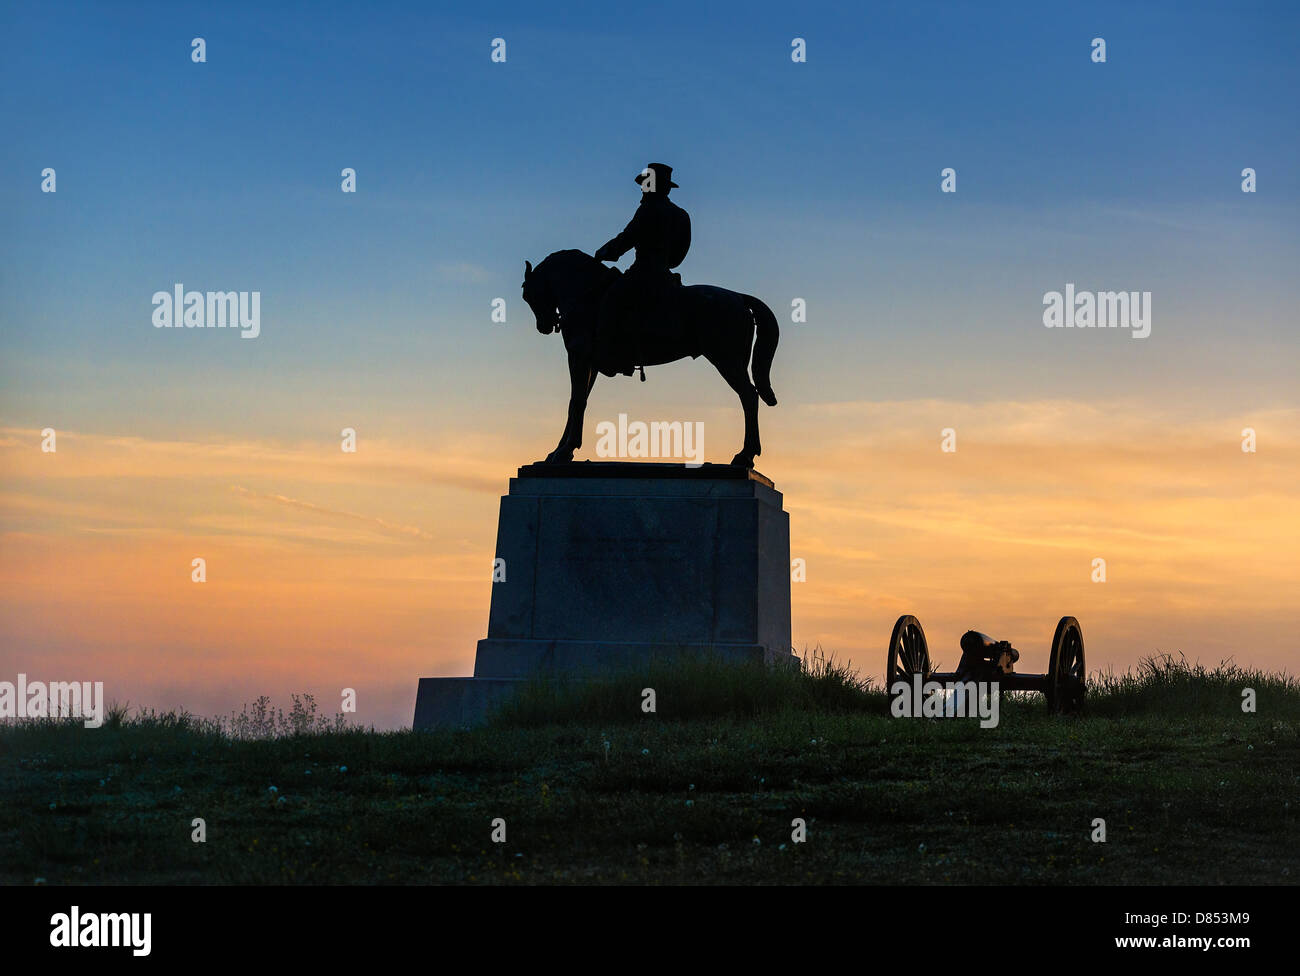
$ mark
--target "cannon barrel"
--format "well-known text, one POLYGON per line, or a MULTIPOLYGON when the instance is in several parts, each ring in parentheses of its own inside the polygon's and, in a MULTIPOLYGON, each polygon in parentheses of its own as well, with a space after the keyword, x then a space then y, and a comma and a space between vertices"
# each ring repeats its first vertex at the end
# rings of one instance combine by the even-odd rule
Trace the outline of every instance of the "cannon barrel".
POLYGON ((960 641, 960 646, 964 657, 969 656, 970 660, 1001 661, 1005 655, 1010 664, 1019 660, 1019 652, 1006 641, 999 641, 981 632, 970 630, 963 635, 960 641))
POLYGON ((1012 660, 1017 661, 1020 654, 1006 642, 996 640, 988 635, 971 629, 963 635, 960 641, 960 647, 963 653, 988 659, 996 654, 1008 652, 1012 655, 1012 660))

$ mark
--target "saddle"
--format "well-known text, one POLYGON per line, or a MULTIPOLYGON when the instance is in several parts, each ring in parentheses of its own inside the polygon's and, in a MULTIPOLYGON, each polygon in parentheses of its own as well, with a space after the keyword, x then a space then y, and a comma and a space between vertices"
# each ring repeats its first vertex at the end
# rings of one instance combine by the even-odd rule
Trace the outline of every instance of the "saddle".
POLYGON ((645 381, 645 351, 653 346, 655 342, 682 330, 684 322, 679 305, 681 282, 681 274, 670 272, 649 279, 626 273, 611 285, 606 301, 602 302, 596 340, 598 370, 608 376, 640 374, 640 380, 645 381))

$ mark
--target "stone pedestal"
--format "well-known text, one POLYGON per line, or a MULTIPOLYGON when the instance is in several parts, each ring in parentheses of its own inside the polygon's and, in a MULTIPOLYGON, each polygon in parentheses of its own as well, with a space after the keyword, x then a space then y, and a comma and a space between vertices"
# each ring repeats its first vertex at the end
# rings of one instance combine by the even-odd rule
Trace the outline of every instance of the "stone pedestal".
POLYGON ((421 678, 413 727, 477 724, 525 680, 539 674, 576 678, 633 670, 654 659, 706 655, 729 660, 791 663, 789 526, 781 495, 762 474, 731 466, 609 462, 581 462, 557 465, 535 464, 521 468, 501 502, 496 557, 505 560, 505 580, 494 582, 487 638, 479 641, 473 678, 421 678))

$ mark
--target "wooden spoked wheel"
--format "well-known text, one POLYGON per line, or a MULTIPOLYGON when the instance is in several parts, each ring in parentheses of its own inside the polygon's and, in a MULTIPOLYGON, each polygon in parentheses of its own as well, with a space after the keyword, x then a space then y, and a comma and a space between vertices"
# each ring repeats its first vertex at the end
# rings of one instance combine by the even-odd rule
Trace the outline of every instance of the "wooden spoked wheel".
POLYGON ((1073 714, 1082 710, 1086 691, 1086 670, 1084 644, 1079 623, 1073 616, 1061 617, 1057 626, 1051 648, 1045 693, 1050 713, 1073 714))
POLYGON ((887 694, 899 679, 910 683, 914 674, 920 674, 923 680, 929 675, 931 668, 927 642, 919 621, 912 615, 903 615, 898 618, 891 635, 885 677, 887 694))

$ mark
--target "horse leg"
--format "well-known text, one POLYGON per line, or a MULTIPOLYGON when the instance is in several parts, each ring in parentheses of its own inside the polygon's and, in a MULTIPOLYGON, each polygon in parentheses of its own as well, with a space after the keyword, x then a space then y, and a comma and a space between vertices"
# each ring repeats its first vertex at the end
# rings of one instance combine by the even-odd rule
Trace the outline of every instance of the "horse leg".
POLYGON ((745 362, 724 365, 714 362, 724 379, 732 388, 740 398, 744 414, 745 430, 744 444, 742 450, 733 457, 731 464, 753 469, 755 456, 761 453, 761 448, 758 424, 758 394, 749 377, 745 362))
POLYGON ((594 384, 597 371, 575 357, 570 357, 569 366, 571 385, 571 394, 566 425, 556 448, 546 458, 546 463, 561 463, 571 461, 576 450, 581 445, 582 429, 588 397, 594 384))

